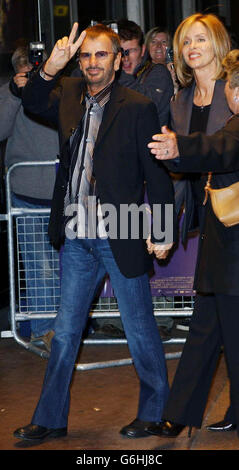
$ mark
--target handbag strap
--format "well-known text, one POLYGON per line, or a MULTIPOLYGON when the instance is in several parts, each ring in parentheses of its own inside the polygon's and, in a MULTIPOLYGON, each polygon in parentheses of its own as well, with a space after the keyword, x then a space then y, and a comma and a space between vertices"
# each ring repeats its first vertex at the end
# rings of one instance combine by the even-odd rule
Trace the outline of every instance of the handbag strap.
POLYGON ((203 203, 203 205, 207 205, 206 204, 208 197, 209 192, 211 188, 211 182, 212 176, 212 172, 209 172, 208 174, 208 178, 206 184, 204 188, 205 192, 205 197, 203 203))

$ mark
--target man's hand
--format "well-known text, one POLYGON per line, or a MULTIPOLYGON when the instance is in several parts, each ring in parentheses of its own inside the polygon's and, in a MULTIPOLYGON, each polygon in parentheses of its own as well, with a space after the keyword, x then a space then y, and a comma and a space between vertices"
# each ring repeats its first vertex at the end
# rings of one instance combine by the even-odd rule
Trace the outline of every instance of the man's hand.
POLYGON ((22 73, 17 73, 13 78, 13 80, 15 84, 18 88, 23 88, 26 84, 28 80, 28 77, 27 77, 25 72, 20 72, 22 73))
POLYGON ((76 52, 81 45, 86 36, 86 32, 84 31, 80 34, 79 38, 75 41, 75 39, 78 27, 78 23, 74 23, 69 37, 66 36, 58 40, 55 45, 50 56, 45 65, 44 68, 45 73, 51 75, 49 76, 54 76, 58 72, 64 68, 76 52))
POLYGON ((179 152, 177 143, 176 134, 168 129, 166 125, 161 128, 162 134, 157 134, 152 136, 154 142, 149 143, 148 146, 151 149, 151 153, 154 154, 157 159, 162 160, 169 160, 174 159, 179 156, 179 152))
POLYGON ((174 243, 166 244, 153 244, 150 239, 150 237, 146 240, 147 248, 149 254, 153 254, 154 253, 157 259, 166 259, 166 258, 168 255, 170 249, 172 248, 173 244, 174 243))
POLYGON ((169 252, 173 245, 173 243, 169 243, 171 244, 166 244, 162 245, 154 244, 154 250, 153 248, 154 255, 155 255, 157 259, 166 259, 169 253, 169 252))
POLYGON ((19 72, 14 75, 11 79, 9 83, 9 88, 11 93, 18 98, 22 99, 22 93, 23 89, 27 83, 28 81, 28 77, 26 73, 30 71, 32 67, 24 66, 23 66, 19 72))

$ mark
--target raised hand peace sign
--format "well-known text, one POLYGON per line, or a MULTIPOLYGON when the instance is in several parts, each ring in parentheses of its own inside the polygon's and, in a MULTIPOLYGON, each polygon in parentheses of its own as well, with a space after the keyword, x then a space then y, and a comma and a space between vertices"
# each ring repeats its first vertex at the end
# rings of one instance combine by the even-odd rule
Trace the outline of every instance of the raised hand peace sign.
POLYGON ((79 38, 75 41, 76 34, 78 29, 78 23, 74 23, 71 31, 69 37, 66 36, 58 40, 55 45, 49 58, 46 63, 44 68, 45 72, 54 75, 60 70, 63 69, 76 52, 81 45, 87 33, 84 31, 80 34, 79 38))

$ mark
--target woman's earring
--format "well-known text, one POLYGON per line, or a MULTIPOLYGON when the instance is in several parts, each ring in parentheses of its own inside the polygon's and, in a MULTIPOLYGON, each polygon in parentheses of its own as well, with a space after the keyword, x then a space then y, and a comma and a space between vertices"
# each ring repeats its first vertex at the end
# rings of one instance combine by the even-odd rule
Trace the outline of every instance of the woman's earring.
POLYGON ((238 96, 234 96, 233 99, 235 102, 239 102, 239 97, 238 96))

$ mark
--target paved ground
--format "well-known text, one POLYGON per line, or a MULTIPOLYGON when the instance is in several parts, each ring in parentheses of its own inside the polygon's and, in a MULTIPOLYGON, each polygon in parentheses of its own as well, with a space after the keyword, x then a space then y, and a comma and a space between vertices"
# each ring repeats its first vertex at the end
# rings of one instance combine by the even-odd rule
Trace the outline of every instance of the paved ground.
MULTIPOLYGON (((228 404, 228 383, 224 359, 222 355, 211 391, 205 413, 203 425, 200 430, 193 430, 191 438, 187 437, 187 428, 175 439, 151 437, 134 440, 125 439, 120 436, 119 431, 122 426, 129 423, 135 416, 138 396, 138 381, 133 365, 75 372, 72 387, 69 426, 69 432, 67 436, 58 440, 50 440, 40 445, 28 446, 27 450, 72 450, 76 451, 87 450, 125 450, 137 451, 150 450, 239 450, 239 441, 236 432, 222 433, 216 433, 208 432, 205 428, 206 424, 221 419, 228 404)), ((0 450, 26 450, 26 445, 14 438, 12 434, 16 428, 29 423, 38 398, 46 364, 46 360, 28 351, 17 343, 13 338, 1 338, 0 343, 1 371, 0 382, 0 394, 1 398, 0 413, 0 450)), ((80 363, 117 359, 129 357, 127 345, 84 345, 79 356, 80 363)), ((169 375, 169 381, 172 381, 178 361, 177 359, 167 360, 169 375)), ((172 346, 165 344, 165 352, 172 351, 172 346)))

